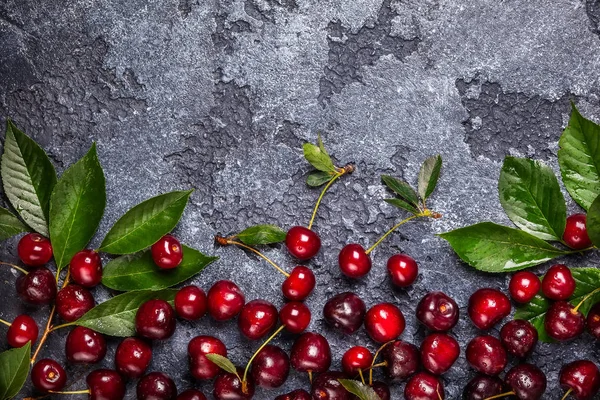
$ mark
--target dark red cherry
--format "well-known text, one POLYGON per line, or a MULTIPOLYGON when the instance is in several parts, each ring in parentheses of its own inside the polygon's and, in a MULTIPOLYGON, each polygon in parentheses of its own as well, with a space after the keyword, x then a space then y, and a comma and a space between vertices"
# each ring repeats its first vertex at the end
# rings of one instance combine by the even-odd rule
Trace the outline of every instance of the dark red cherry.
POLYGON ((542 292, 547 299, 556 300, 566 300, 571 297, 575 290, 576 283, 569 268, 562 264, 557 264, 550 267, 542 280, 542 292))
POLYGON ((16 317, 11 324, 7 332, 7 341, 10 347, 19 348, 30 342, 32 345, 37 340, 39 332, 38 326, 34 319, 27 315, 23 314, 16 317))
POLYGON ((328 341, 320 334, 310 332, 306 332, 297 338, 291 350, 291 354, 290 358, 292 367, 299 372, 308 372, 321 373, 327 371, 331 364, 331 351, 328 341))
POLYGON ((207 400, 206 396, 201 392, 199 390, 193 389, 189 389, 177 395, 177 400, 207 400))
POLYGON ((310 323, 311 319, 311 313, 309 308, 304 303, 296 302, 290 302, 283 306, 279 313, 279 318, 284 326, 285 325, 287 330, 291 333, 298 334, 304 332, 310 323))
POLYGON ((600 371, 594 362, 586 360, 580 360, 569 363, 563 366, 560 372, 559 379, 562 388, 570 391, 571 396, 578 400, 590 400, 597 394, 600 389, 600 371))
POLYGON ((438 377, 427 372, 419 372, 411 377, 407 383, 404 392, 404 396, 406 400, 441 400, 445 399, 444 389, 442 383, 438 377))
POLYGON ((588 314, 586 322, 587 322, 587 326, 589 331, 596 339, 600 339, 600 303, 596 303, 591 309, 588 314))
POLYGON ((392 282, 395 286, 403 288, 411 285, 416 279, 418 275, 418 266, 415 260, 411 257, 405 254, 395 254, 388 259, 387 264, 387 269, 392 282))
POLYGON ((479 374, 469 381, 469 382, 465 387, 463 393, 463 400, 485 400, 491 397, 504 393, 504 384, 502 380, 495 376, 490 376, 479 374))
POLYGON ((106 342, 102 335, 86 327, 77 326, 70 331, 67 337, 65 347, 67 360, 71 363, 92 364, 100 362, 105 357, 107 349, 106 342))
POLYGON ((398 307, 390 303, 380 303, 370 308, 366 314, 365 319, 365 327, 369 335, 375 342, 384 343, 395 339, 404 331, 405 325, 404 316, 398 307))
POLYGON ((339 381, 339 379, 348 379, 343 373, 336 371, 330 371, 319 375, 314 381, 313 379, 311 391, 313 399, 326 400, 351 400, 352 396, 342 385, 339 381))
POLYGON ((18 255, 21 261, 26 265, 36 267, 44 265, 49 262, 53 254, 52 247, 50 241, 42 235, 35 233, 28 233, 20 239, 17 249, 18 255))
POLYGON ((255 384, 262 387, 269 388, 276 388, 282 386, 288 378, 290 367, 289 357, 281 348, 271 345, 266 345, 256 356, 252 363, 251 370, 251 375, 255 384))
POLYGON ((321 246, 321 241, 318 235, 313 231, 305 227, 299 226, 295 226, 290 228, 286 236, 285 242, 289 252, 294 257, 300 260, 308 260, 314 257, 318 252, 321 246))
POLYGON ((277 322, 278 316, 278 312, 275 306, 269 302, 264 300, 252 300, 243 306, 243 307, 238 318, 238 326, 242 334, 249 339, 256 340, 261 338, 271 331, 277 322))
POLYGON ((500 332, 500 338, 503 345, 509 354, 520 358, 524 358, 531 354, 538 340, 538 333, 534 326, 529 322, 525 320, 513 320, 506 323, 502 328, 500 332))
POLYGON ((227 350, 224 344, 217 338, 209 336, 197 336, 190 341, 188 345, 188 354, 190 374, 197 379, 211 379, 221 372, 220 368, 206 357, 206 354, 217 354, 227 358, 227 350))
POLYGON ((174 300, 175 310, 178 316, 181 318, 192 321, 197 320, 206 314, 208 304, 207 297, 204 291, 198 287, 193 285, 191 286, 186 286, 180 289, 177 293, 174 300))
POLYGON ((140 379, 137 384, 136 388, 137 400, 175 400, 177 396, 177 389, 173 380, 166 374, 159 372, 151 372, 140 379))
POLYGON ((418 320, 431 330, 444 332, 453 328, 459 320, 459 309, 457 303, 451 298, 442 292, 431 292, 427 294, 422 298, 417 307, 416 314, 418 320))
POLYGON ((16 291, 20 298, 27 303, 36 305, 49 304, 55 299, 57 292, 56 279, 50 270, 44 267, 40 267, 29 272, 28 274, 19 276, 16 281, 16 291))
POLYGON ((399 340, 397 340, 385 346, 381 353, 384 360, 386 362, 385 369, 388 375, 394 380, 403 380, 411 376, 419 370, 421 366, 421 358, 419 349, 415 345, 399 340))
POLYGON ((65 321, 70 322, 77 320, 94 307, 95 303, 94 299, 90 291, 76 284, 69 284, 57 293, 55 305, 57 314, 65 321))
POLYGON ((56 391, 61 391, 64 387, 66 383, 67 377, 66 373, 62 366, 52 359, 41 359, 35 364, 31 370, 31 380, 34 387, 41 392, 56 391))
POLYGON ((507 354, 500 340, 492 336, 486 335, 478 336, 472 339, 467 346, 466 351, 466 358, 470 365, 477 371, 492 376, 497 375, 504 370, 507 363, 507 354))
POLYGON ((342 370, 348 377, 352 378, 358 375, 360 370, 364 370, 368 369, 371 365, 373 360, 373 356, 370 351, 366 348, 362 346, 354 346, 347 350, 344 354, 342 358, 342 370))
POLYGON ((366 312, 366 308, 365 304, 359 296, 350 292, 345 292, 337 295, 328 300, 324 306, 323 313, 325 320, 334 327, 347 334, 351 334, 357 331, 363 323, 366 312))
POLYGON ((529 271, 519 271, 512 276, 509 285, 509 292, 513 300, 519 303, 527 303, 532 300, 539 291, 541 287, 541 283, 539 277, 535 274, 529 271))
POLYGON ((573 214, 567 218, 563 239, 566 245, 573 249, 580 250, 590 247, 592 243, 588 235, 586 223, 586 214, 573 214))
POLYGON ((391 393, 389 387, 386 383, 378 381, 374 381, 371 387, 379 397, 380 400, 390 400, 391 398, 391 393))
POLYGON ((137 334, 144 338, 154 340, 163 340, 169 338, 173 335, 176 326, 175 313, 171 305, 163 299, 153 299, 147 301, 140 306, 136 314, 135 324, 137 334))
POLYGON ((86 379, 86 382, 90 391, 89 400, 121 400, 124 398, 126 389, 125 383, 118 372, 108 369, 99 369, 89 373, 86 379))
POLYGON ((288 300, 295 301, 302 301, 308 297, 315 287, 316 281, 312 270, 304 266, 296 266, 282 284, 282 290, 283 294, 288 300))
POLYGON ((510 301, 506 295, 498 290, 490 288, 484 288, 478 290, 471 295, 468 306, 468 313, 470 318, 475 326, 480 329, 485 330, 489 329, 501 320, 510 314, 511 308, 510 301))
POLYGON ((452 337, 444 333, 433 333, 426 337, 421 344, 421 358, 424 368, 428 371, 436 375, 442 374, 449 370, 457 359, 460 353, 460 348, 458 342, 452 337))
POLYGON ((277 396, 274 400, 312 400, 312 398, 310 394, 304 390, 302 389, 298 389, 289 393, 277 396))
POLYGON ((154 262, 160 269, 173 269, 180 265, 183 259, 183 251, 180 241, 173 236, 168 234, 164 236, 151 246, 151 254, 154 262))
POLYGON ((101 282, 102 276, 102 262, 98 253, 93 250, 86 249, 76 253, 72 258, 69 265, 70 275, 72 281, 84 287, 89 288, 97 286, 101 282))
POLYGON ((343 274, 350 278, 356 279, 365 276, 371 269, 372 264, 370 257, 365 250, 360 244, 348 244, 340 251, 338 259, 340 269, 343 274))
POLYGON ((244 371, 240 368, 237 369, 238 374, 225 373, 218 375, 214 383, 213 394, 216 400, 249 400, 254 396, 255 386, 251 379, 248 379, 244 388, 238 376, 243 377, 244 371))
POLYGON ((541 399, 545 391, 547 382, 546 377, 542 371, 537 367, 533 365, 524 363, 515 366, 506 373, 505 382, 512 390, 515 396, 520 400, 536 400, 541 399))
POLYGON ((544 326, 549 336, 554 339, 560 341, 564 341, 572 339, 582 334, 585 329, 585 318, 581 312, 575 310, 574 306, 564 301, 560 301, 552 304, 545 315, 544 322, 544 326))
POLYGON ((245 303, 245 296, 239 287, 233 282, 226 280, 219 280, 209 290, 207 297, 208 303, 208 312, 216 321, 224 321, 232 318, 239 314, 245 303))
POLYGON ((141 339, 131 337, 123 340, 117 347, 115 355, 115 366, 117 371, 126 378, 136 379, 144 375, 152 359, 152 348, 148 343, 141 339))

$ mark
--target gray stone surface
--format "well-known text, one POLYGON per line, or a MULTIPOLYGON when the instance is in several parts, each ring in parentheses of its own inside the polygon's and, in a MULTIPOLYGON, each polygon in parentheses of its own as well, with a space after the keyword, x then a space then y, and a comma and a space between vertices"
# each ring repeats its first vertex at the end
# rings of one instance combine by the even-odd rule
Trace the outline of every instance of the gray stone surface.
MULTIPOLYGON (((318 192, 303 184, 308 168, 301 155, 301 144, 321 131, 329 150, 340 163, 355 161, 358 171, 340 181, 326 197, 315 226, 325 244, 321 253, 310 265, 317 273, 318 289, 307 301, 315 316, 310 328, 324 333, 331 341, 336 369, 346 348, 359 343, 375 349, 363 332, 346 338, 324 326, 320 311, 327 298, 346 289, 358 292, 369 305, 382 301, 397 302, 408 318, 404 339, 418 344, 425 334, 413 318, 416 301, 429 290, 442 290, 456 298, 463 310, 475 286, 507 287, 507 276, 480 274, 459 262, 447 245, 433 234, 482 220, 508 223, 497 200, 496 181, 503 156, 513 154, 543 159, 556 169, 557 140, 568 116, 569 100, 575 100, 584 114, 600 120, 600 4, 597 0, 475 1, 429 0, 212 0, 53 1, 1 0, 0 5, 0 118, 9 116, 48 151, 60 172, 84 153, 92 141, 96 141, 107 178, 108 204, 105 217, 92 246, 97 246, 113 222, 131 206, 162 191, 192 187, 197 189, 176 233, 186 243, 222 258, 191 282, 206 288, 222 277, 238 282, 249 299, 266 298, 281 307, 280 279, 265 263, 234 248, 213 248, 212 237, 217 232, 230 233, 255 223, 306 224, 318 192), (445 215, 440 221, 408 224, 373 253, 374 271, 359 283, 342 278, 336 266, 337 252, 347 242, 371 243, 402 216, 382 201, 388 194, 377 177, 385 172, 413 181, 424 157, 440 151, 445 161, 442 179, 430 206, 445 215), (396 251, 407 252, 418 260, 421 270, 419 281, 409 290, 393 290, 385 276, 385 260, 396 251)), ((225 342, 235 363, 244 364, 258 344, 241 339, 233 322, 218 324, 207 318, 198 323, 180 323, 173 340, 156 344, 152 369, 171 373, 181 390, 195 385, 210 393, 210 384, 194 382, 184 368, 187 342, 197 334, 215 334, 225 342)), ((587 337, 567 345, 539 345, 532 360, 547 372, 550 385, 545 399, 560 399, 557 378, 561 363, 583 357, 599 360, 598 346, 587 337)), ((9 319, 21 312, 30 312, 42 323, 48 310, 27 308, 14 299, 14 274, 6 268, 0 270, 0 317, 9 319)), ((444 379, 448 399, 456 399, 472 373, 462 356, 444 379)), ((306 377, 293 372, 283 390, 257 392, 257 399, 271 399, 285 390, 309 386, 306 377)), ((66 332, 55 333, 42 353, 64 362, 63 345, 66 332)), ((464 315, 454 332, 463 346, 476 332, 464 315)), ((69 367, 71 389, 82 389, 89 367, 69 367)), ((264 251, 281 265, 290 268, 295 264, 280 245, 264 251)), ((15 239, 1 244, 1 260, 16 261, 15 239)), ((564 260, 570 265, 599 265, 597 256, 564 260)), ((288 350, 293 340, 285 335, 276 341, 288 350)), ((94 293, 99 302, 110 294, 98 287, 94 293)), ((110 350, 102 366, 111 366, 115 341, 110 350)), ((401 398, 402 383, 394 384, 394 398, 401 398)), ((134 385, 130 385, 127 398, 135 398, 134 385)))

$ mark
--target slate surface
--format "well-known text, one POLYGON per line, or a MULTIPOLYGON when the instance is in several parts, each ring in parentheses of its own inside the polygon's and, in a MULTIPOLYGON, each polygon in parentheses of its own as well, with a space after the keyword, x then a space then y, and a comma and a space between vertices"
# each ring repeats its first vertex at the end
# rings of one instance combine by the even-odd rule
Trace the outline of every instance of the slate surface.
MULTIPOLYGON (((339 163, 356 162, 357 172, 336 184, 320 210, 316 228, 323 239, 323 251, 310 265, 317 273, 318 290, 308 301, 315 317, 310 328, 324 333, 331 342, 336 368, 346 348, 359 343, 375 349, 363 332, 346 338, 325 327, 320 312, 327 297, 344 290, 356 291, 370 304, 392 300, 404 310, 408 325, 403 338, 418 344, 425 334, 413 318, 416 302, 426 292, 439 289, 453 296, 464 310, 469 294, 478 286, 507 287, 507 276, 479 274, 460 262, 436 233, 483 220, 508 223, 497 200, 496 181, 503 156, 510 154, 544 159, 556 170, 557 140, 568 116, 570 98, 576 102, 584 115, 600 120, 600 2, 596 0, 473 1, 431 0, 212 0, 51 1, 3 0, 0 4, 0 117, 8 116, 45 147, 61 172, 96 140, 108 183, 108 208, 93 246, 97 246, 111 224, 129 207, 159 192, 192 187, 197 189, 176 233, 184 242, 222 259, 192 281, 206 289, 217 279, 232 279, 241 285, 249 300, 261 297, 281 306, 280 279, 265 263, 238 250, 213 248, 212 237, 216 232, 229 233, 254 223, 306 224, 318 192, 303 183, 309 169, 301 154, 301 144, 321 131, 328 147, 339 163), (373 254, 374 269, 366 279, 355 283, 339 277, 336 252, 347 242, 371 243, 401 216, 381 200, 388 195, 377 177, 386 172, 414 182, 421 160, 438 151, 445 158, 441 182, 430 204, 445 217, 438 221, 407 224, 373 254), (409 290, 393 290, 385 276, 385 260, 395 252, 407 252, 418 260, 421 270, 419 281, 409 290)), ((218 324, 206 318, 199 323, 180 323, 173 340, 156 344, 152 369, 171 373, 181 390, 195 384, 209 394, 210 384, 193 382, 184 367, 187 341, 197 334, 215 334, 225 342, 235 363, 244 364, 258 344, 241 339, 233 322, 218 324)), ((557 378, 561 363, 584 357, 598 360, 598 347, 587 337, 569 345, 539 345, 532 360, 548 374, 549 386, 545 399, 560 399, 557 378)), ((48 311, 26 308, 14 298, 14 274, 6 268, 0 269, 0 317, 10 319, 22 311, 32 313, 41 324, 48 311)), ((462 356, 445 378, 447 398, 456 400, 472 373, 462 356)), ((293 372, 282 390, 257 392, 256 399, 271 399, 283 391, 308 386, 306 377, 293 372)), ((67 331, 54 334, 42 354, 64 362, 63 344, 67 331)), ((463 316, 454 333, 463 345, 477 332, 463 316)), ((71 389, 83 389, 87 367, 69 367, 71 389)), ((290 269, 295 263, 279 245, 265 251, 280 264, 290 269)), ((1 260, 16 261, 15 239, 2 244, 1 260)), ((570 265, 598 265, 598 256, 564 260, 570 265)), ((102 365, 111 367, 116 339, 102 365)), ((276 342, 288 350, 293 340, 283 336, 276 342)), ((109 295, 99 287, 94 293, 99 302, 109 295)), ((401 398, 402 384, 394 384, 394 398, 401 398)), ((134 387, 130 385, 127 398, 135 398, 134 387)), ((570 211, 577 209, 569 198, 570 211)))

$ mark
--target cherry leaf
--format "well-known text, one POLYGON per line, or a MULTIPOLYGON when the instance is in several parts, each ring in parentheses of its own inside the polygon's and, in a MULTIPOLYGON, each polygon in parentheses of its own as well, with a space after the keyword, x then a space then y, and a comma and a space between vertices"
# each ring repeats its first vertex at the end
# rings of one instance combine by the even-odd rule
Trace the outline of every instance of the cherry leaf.
POLYGON ((430 157, 425 160, 420 169, 418 177, 418 193, 422 200, 426 200, 431 195, 435 189, 438 181, 442 164, 442 157, 438 154, 430 157))
POLYGON ((349 392, 358 397, 359 400, 381 400, 377 394, 371 387, 364 384, 360 382, 355 380, 345 379, 339 379, 340 384, 349 392))
POLYGON ((4 240, 23 232, 27 232, 28 228, 14 215, 8 210, 4 208, 0 208, 0 240, 4 240))
POLYGON ((327 153, 319 135, 318 142, 318 146, 311 143, 305 143, 303 146, 303 150, 305 159, 315 168, 320 171, 333 174, 337 172, 332 160, 328 153, 327 153))
POLYGON ((220 368, 229 373, 236 374, 237 376, 237 370, 234 364, 227 358, 221 355, 214 353, 210 353, 212 354, 206 354, 206 357, 220 368))
POLYGON ((259 245, 279 243, 284 241, 287 233, 277 226, 268 224, 263 224, 250 227, 245 229, 235 236, 243 243, 249 245, 259 245))
POLYGON ((317 171, 310 173, 307 177, 307 184, 312 187, 318 187, 328 182, 332 179, 334 175, 328 172, 318 171, 317 171))
POLYGON ((418 207, 419 202, 417 194, 408 183, 397 179, 387 175, 382 175, 381 178, 387 187, 399 195, 402 199, 415 207, 418 207))
POLYGON ((25 382, 29 373, 31 346, 31 342, 29 342, 21 348, 16 348, 0 353, 0 400, 5 400, 13 398, 19 393, 25 382))
POLYGON ((396 207, 407 211, 415 215, 419 213, 419 210, 412 205, 408 203, 403 200, 396 198, 392 198, 388 199, 385 199, 386 202, 396 207))

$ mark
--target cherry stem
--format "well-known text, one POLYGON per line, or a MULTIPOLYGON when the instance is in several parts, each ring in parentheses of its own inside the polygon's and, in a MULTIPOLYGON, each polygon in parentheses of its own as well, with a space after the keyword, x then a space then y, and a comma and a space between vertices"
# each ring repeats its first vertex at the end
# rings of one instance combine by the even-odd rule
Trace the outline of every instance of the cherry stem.
POLYGON ((237 241, 228 238, 224 238, 217 236, 216 237, 217 242, 222 245, 226 244, 227 245, 235 245, 252 252, 262 258, 270 264, 277 270, 286 277, 291 276, 274 262, 259 251, 252 247, 237 241))
POLYGON ((484 400, 491 400, 501 398, 507 396, 515 395, 515 392, 513 391, 509 391, 511 392, 507 392, 500 394, 485 398, 484 400))
POLYGON ((585 302, 591 297, 600 291, 600 288, 597 288, 583 298, 573 310, 574 313, 578 312, 579 309, 582 305, 585 302))
POLYGON ((89 394, 90 392, 89 388, 84 390, 74 391, 48 391, 48 393, 57 394, 69 395, 84 394, 89 394))
POLYGON ((368 249, 364 252, 367 254, 371 253, 381 242, 394 231, 401 226, 406 223, 413 219, 420 217, 426 216, 430 216, 431 215, 431 211, 427 210, 425 211, 411 216, 401 221, 397 224, 395 225, 389 230, 374 244, 368 249))
POLYGON ((28 274, 28 271, 16 265, 9 263, 4 262, 0 262, 0 265, 5 265, 17 270, 21 272, 26 275, 28 274))
POLYGON ((0 319, 0 323, 4 324, 5 325, 10 327, 12 324, 2 319, 0 319))
POLYGON ((376 352, 374 355, 373 360, 369 369, 369 386, 372 386, 373 382, 373 369, 375 365, 375 362, 380 353, 385 347, 391 343, 393 343, 393 341, 389 341, 380 346, 380 347, 376 352))
POLYGON ((562 400, 568 399, 567 398, 572 392, 573 390, 574 389, 570 388, 561 399, 562 400))
POLYGON ((348 173, 352 173, 354 171, 354 167, 352 164, 348 164, 342 168, 337 168, 336 167, 337 171, 322 190, 313 210, 313 212, 307 228, 311 231, 313 224, 316 217, 317 211, 324 196, 324 195, 331 185, 339 178, 344 175, 348 173))
POLYGON ((308 370, 309 380, 309 381, 312 386, 313 378, 312 370, 308 370))
POLYGON ((365 381, 362 369, 359 368, 358 371, 360 377, 363 384, 364 386, 365 382, 365 381))
POLYGON ((285 325, 282 325, 257 349, 248 362, 244 371, 242 382, 242 392, 247 394, 247 378, 248 372, 253 361, 263 348, 279 334, 285 327, 285 325))

